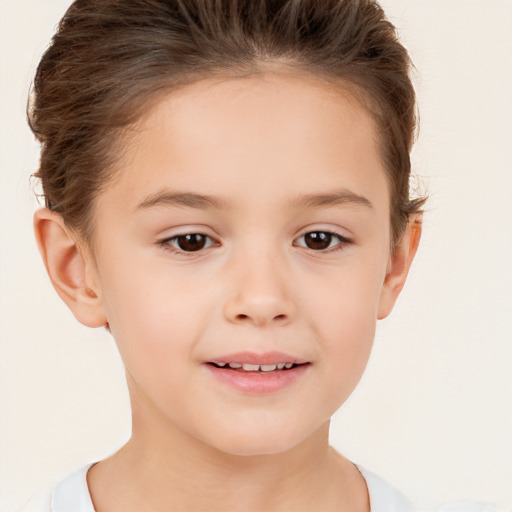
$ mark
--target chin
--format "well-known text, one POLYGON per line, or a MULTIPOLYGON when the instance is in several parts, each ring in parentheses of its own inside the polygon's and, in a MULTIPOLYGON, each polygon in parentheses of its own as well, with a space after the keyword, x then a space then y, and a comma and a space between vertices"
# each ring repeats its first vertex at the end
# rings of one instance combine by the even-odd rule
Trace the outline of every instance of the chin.
POLYGON ((253 425, 249 428, 243 428, 230 426, 221 432, 210 432, 209 439, 202 440, 219 451, 234 456, 243 456, 247 457, 254 456, 275 455, 289 451, 298 446, 313 435, 316 429, 293 429, 288 425, 261 425, 256 419, 253 425))
POLYGON ((268 440, 260 439, 254 440, 238 439, 233 442, 227 443, 222 447, 222 451, 231 455, 248 457, 255 456, 274 455, 286 452, 292 449, 298 444, 289 439, 285 440, 268 440))

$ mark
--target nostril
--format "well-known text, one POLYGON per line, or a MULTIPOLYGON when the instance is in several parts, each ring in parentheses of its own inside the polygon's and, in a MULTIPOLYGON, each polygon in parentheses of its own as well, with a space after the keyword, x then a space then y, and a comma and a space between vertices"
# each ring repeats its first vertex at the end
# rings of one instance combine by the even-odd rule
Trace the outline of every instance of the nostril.
MULTIPOLYGON (((279 314, 274 317, 273 320, 280 321, 286 320, 287 316, 288 315, 283 314, 279 314)), ((239 314, 236 316, 237 320, 246 320, 250 318, 249 315, 243 314, 239 314)))

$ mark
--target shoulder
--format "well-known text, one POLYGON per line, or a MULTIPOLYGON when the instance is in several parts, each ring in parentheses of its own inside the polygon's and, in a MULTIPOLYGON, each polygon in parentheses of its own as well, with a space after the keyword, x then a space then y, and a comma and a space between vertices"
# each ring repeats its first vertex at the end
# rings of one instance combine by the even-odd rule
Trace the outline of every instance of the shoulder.
POLYGON ((396 489, 380 477, 358 465, 356 466, 363 476, 367 485, 370 503, 371 512, 415 512, 416 510, 412 502, 396 489))
POLYGON ((45 489, 33 495, 18 512, 95 512, 87 485, 87 472, 94 463, 89 463, 70 475, 53 487, 45 489))
MULTIPOLYGON (((87 472, 94 463, 89 463, 73 473, 53 487, 44 489, 34 494, 17 512, 95 512, 87 485, 87 472)), ((370 502, 371 512, 422 512, 425 510, 415 507, 409 499, 379 476, 357 465, 356 466, 366 481, 370 502)), ((506 512, 488 503, 457 502, 435 509, 439 512, 506 512)))
POLYGON ((431 506, 426 508, 412 502, 396 489, 379 476, 365 469, 358 465, 356 465, 366 481, 369 495, 371 512, 476 512, 506 512, 506 511, 490 503, 476 502, 457 502, 446 504, 442 506, 431 506))

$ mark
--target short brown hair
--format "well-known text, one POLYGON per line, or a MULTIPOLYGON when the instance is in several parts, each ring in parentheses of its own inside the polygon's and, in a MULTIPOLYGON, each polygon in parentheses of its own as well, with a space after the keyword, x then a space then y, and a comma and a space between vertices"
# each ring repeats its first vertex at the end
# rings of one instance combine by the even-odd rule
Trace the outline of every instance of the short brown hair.
POLYGON ((179 87, 205 78, 237 76, 261 71, 266 61, 279 60, 319 77, 352 87, 376 122, 381 153, 390 188, 392 244, 397 242, 412 213, 419 213, 424 198, 409 199, 410 154, 416 131, 415 93, 410 78, 411 60, 398 39, 396 31, 377 2, 372 0, 76 0, 67 11, 37 69, 28 116, 31 128, 42 145, 39 171, 34 175, 41 180, 46 206, 62 215, 67 225, 90 238, 92 202, 112 175, 118 149, 115 144, 125 127, 137 120, 148 108, 148 103, 179 87))

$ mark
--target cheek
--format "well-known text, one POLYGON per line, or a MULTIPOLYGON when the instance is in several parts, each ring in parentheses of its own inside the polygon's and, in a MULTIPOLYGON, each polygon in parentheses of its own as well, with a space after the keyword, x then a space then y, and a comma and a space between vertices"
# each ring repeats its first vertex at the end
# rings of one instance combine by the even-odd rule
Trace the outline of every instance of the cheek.
POLYGON ((120 283, 118 288, 115 281, 111 283, 113 288, 108 315, 110 326, 127 373, 133 409, 142 410, 147 406, 147 397, 151 397, 150 402, 154 403, 160 411, 183 410, 182 391, 184 387, 193 395, 196 384, 192 378, 191 367, 194 363, 193 351, 198 335, 198 317, 183 306, 189 301, 183 300, 183 295, 169 288, 166 282, 151 279, 148 272, 131 277, 129 287, 120 283), (152 282, 154 286, 148 287, 147 282, 152 282))
POLYGON ((368 324, 376 324, 378 306, 380 294, 384 280, 386 265, 385 259, 376 257, 370 250, 365 254, 356 253, 348 257, 346 262, 336 267, 323 269, 303 284, 304 289, 308 289, 308 294, 301 294, 306 301, 304 308, 312 312, 312 318, 321 320, 318 324, 334 332, 338 330, 356 335, 359 327, 368 324))
POLYGON ((319 285, 311 289, 304 304, 304 310, 311 312, 305 317, 309 319, 311 329, 320 343, 319 348, 321 352, 327 378, 332 381, 331 393, 342 393, 341 400, 345 399, 359 380, 366 366, 370 353, 375 333, 379 298, 385 271, 385 261, 376 262, 370 257, 366 261, 361 259, 357 264, 350 265, 333 273, 330 278, 319 281, 319 285))
POLYGON ((193 286, 187 287, 187 282, 171 275, 154 262, 150 265, 132 258, 130 261, 111 258, 119 264, 108 264, 103 270, 104 280, 102 284, 105 311, 113 334, 126 367, 131 372, 143 372, 150 378, 159 374, 169 374, 169 367, 174 361, 190 359, 195 343, 201 329, 201 302, 198 298, 193 286))

